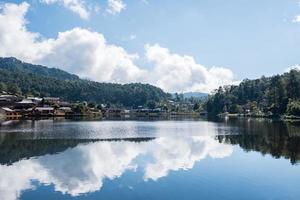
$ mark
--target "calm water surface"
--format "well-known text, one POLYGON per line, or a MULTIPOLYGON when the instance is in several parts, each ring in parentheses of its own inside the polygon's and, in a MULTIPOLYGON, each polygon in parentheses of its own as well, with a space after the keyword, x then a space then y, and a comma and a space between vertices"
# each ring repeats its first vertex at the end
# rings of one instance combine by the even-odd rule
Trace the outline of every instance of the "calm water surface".
POLYGON ((220 122, 197 121, 77 121, 55 120, 25 121, 7 121, 2 123, 0 127, 0 200, 65 199, 140 199, 179 199, 235 199, 239 200, 248 199, 275 199, 282 200, 291 199, 300 200, 300 125, 296 123, 287 123, 264 120, 245 119, 220 122))

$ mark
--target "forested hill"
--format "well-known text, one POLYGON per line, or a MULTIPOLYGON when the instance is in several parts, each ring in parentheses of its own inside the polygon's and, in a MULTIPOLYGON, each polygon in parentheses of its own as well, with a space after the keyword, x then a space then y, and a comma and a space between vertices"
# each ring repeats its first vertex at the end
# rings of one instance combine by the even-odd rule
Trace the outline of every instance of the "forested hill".
POLYGON ((81 79, 77 76, 58 69, 25 63, 15 58, 0 58, 0 90, 23 95, 31 95, 43 97, 44 96, 52 96, 59 97, 65 100, 74 102, 77 101, 84 101, 98 103, 104 103, 117 104, 130 107, 141 105, 145 105, 149 101, 153 101, 158 102, 169 97, 170 95, 159 88, 148 84, 132 83, 134 84, 124 84, 102 83, 91 81, 81 79))
POLYGON ((243 81, 237 86, 229 86, 221 87, 215 91, 213 95, 210 95, 206 104, 207 110, 210 114, 217 114, 225 112, 234 113, 251 113, 255 115, 280 116, 284 114, 300 116, 300 70, 294 69, 287 73, 266 78, 264 77, 254 80, 249 80, 247 79, 243 81))
POLYGON ((77 75, 71 74, 62 70, 55 68, 50 68, 43 66, 39 65, 35 65, 27 63, 25 63, 17 59, 12 57, 6 58, 1 58, 0 56, 0 69, 6 70, 10 72, 17 73, 23 73, 36 75, 45 77, 54 78, 61 80, 78 80, 79 78, 77 75))

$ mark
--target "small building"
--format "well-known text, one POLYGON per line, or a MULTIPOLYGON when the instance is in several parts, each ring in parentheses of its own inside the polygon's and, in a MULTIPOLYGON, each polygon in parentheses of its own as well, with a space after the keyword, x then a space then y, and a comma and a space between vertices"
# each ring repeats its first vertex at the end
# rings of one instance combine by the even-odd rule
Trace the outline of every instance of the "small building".
POLYGON ((51 105, 58 104, 60 103, 60 98, 56 97, 45 97, 43 98, 45 103, 47 103, 51 105))
POLYGON ((20 111, 15 110, 5 107, 1 107, 0 110, 0 116, 9 117, 20 117, 22 116, 20 111))
POLYGON ((52 107, 36 107, 34 108, 29 108, 27 111, 29 115, 34 116, 53 116, 54 114, 54 108, 52 107))
POLYGON ((158 108, 154 109, 137 109, 133 110, 133 113, 132 114, 136 117, 158 117, 162 115, 162 109, 158 108))
POLYGON ((36 97, 28 97, 25 99, 32 101, 34 103, 39 104, 42 100, 42 98, 36 97))
POLYGON ((30 99, 23 99, 22 101, 18 102, 15 103, 14 106, 15 109, 26 109, 31 108, 37 105, 38 104, 30 99))
POLYGON ((8 99, 4 98, 0 98, 0 106, 11 106, 15 103, 13 102, 12 102, 8 99))
POLYGON ((61 107, 59 108, 54 110, 54 116, 64 116, 71 113, 72 111, 73 110, 69 107, 61 107))
POLYGON ((64 101, 60 101, 56 104, 59 106, 64 108, 69 107, 73 106, 72 105, 71 103, 64 101))
POLYGON ((115 117, 113 118, 118 117, 122 117, 124 114, 124 110, 120 109, 108 108, 110 109, 106 110, 105 115, 105 117, 115 117))
POLYGON ((11 101, 17 101, 18 99, 19 98, 15 95, 6 94, 2 94, 1 96, 0 94, 0 98, 4 98, 11 101))
POLYGON ((7 94, 3 95, 4 94, 0 95, 0 106, 5 107, 14 105, 15 102, 18 101, 18 97, 14 95, 9 95, 7 94))

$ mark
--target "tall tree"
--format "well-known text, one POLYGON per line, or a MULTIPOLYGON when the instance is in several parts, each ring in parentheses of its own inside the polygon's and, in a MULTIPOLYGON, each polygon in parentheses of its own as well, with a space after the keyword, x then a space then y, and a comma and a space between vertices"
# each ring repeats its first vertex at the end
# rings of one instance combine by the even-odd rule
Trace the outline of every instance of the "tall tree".
POLYGON ((290 98, 294 100, 298 98, 300 98, 300 77, 298 72, 297 74, 297 70, 293 69, 294 70, 291 70, 288 76, 287 81, 287 94, 288 98, 290 98))

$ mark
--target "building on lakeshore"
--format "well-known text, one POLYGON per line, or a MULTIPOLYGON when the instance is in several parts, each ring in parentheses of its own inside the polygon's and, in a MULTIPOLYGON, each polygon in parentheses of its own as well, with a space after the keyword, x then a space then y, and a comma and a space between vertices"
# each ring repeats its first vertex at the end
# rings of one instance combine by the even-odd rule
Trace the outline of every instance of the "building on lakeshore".
POLYGON ((15 103, 14 106, 15 109, 27 109, 31 108, 35 106, 37 106, 38 103, 33 101, 32 99, 23 99, 22 101, 18 102, 15 103))
POLYGON ((18 101, 19 98, 15 95, 4 94, 0 95, 0 106, 5 107, 9 106, 13 106, 16 101, 18 101))
POLYGON ((22 115, 20 111, 11 109, 6 107, 0 107, 0 116, 3 117, 21 117, 22 115))
POLYGON ((60 103, 60 98, 56 97, 44 97, 43 100, 44 98, 44 103, 51 105, 58 104, 60 103))
POLYGON ((54 110, 54 116, 65 116, 71 113, 72 113, 72 108, 70 107, 60 107, 54 110))
POLYGON ((41 103, 43 99, 38 97, 28 97, 25 99, 32 101, 32 102, 37 104, 41 103))
POLYGON ((34 108, 29 108, 27 111, 29 116, 54 116, 54 108, 52 107, 36 107, 34 108))

